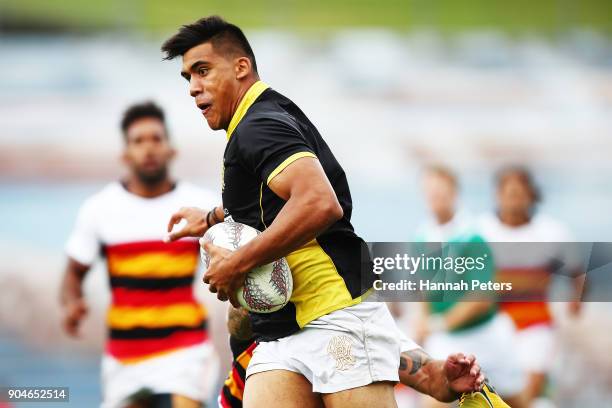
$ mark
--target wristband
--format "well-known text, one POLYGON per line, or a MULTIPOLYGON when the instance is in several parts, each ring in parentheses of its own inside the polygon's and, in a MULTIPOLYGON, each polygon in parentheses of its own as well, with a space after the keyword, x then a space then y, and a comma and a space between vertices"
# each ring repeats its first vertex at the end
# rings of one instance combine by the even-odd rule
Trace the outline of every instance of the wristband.
POLYGON ((208 228, 209 228, 213 225, 210 220, 211 213, 213 213, 214 209, 210 211, 209 211, 206 216, 207 229, 208 228))
POLYGON ((210 211, 212 212, 213 220, 217 223, 223 222, 223 219, 218 219, 216 213, 217 206, 216 208, 216 206, 210 211))

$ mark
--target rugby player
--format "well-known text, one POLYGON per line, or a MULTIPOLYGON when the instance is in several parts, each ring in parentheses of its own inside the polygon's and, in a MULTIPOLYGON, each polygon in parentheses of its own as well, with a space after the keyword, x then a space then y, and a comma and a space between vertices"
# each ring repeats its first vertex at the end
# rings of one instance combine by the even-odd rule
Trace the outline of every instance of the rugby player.
POLYGON ((208 397, 216 376, 217 364, 206 331, 206 312, 193 296, 193 281, 199 262, 199 243, 194 239, 184 239, 169 243, 163 243, 167 214, 184 203, 210 205, 218 200, 215 195, 187 183, 175 181, 170 177, 168 167, 176 153, 170 143, 162 109, 152 103, 143 103, 128 108, 121 122, 124 144, 122 158, 129 171, 123 180, 111 183, 87 200, 80 209, 76 224, 66 244, 68 260, 61 289, 64 329, 70 336, 77 336, 80 324, 87 313, 87 304, 82 287, 83 280, 101 252, 105 257, 112 291, 112 301, 107 315, 108 337, 102 362, 103 407, 122 407, 145 402, 146 406, 199 407, 208 397))
MULTIPOLYGON (((555 341, 553 316, 546 300, 554 266, 561 262, 565 264, 574 277, 575 289, 578 300, 585 280, 578 262, 571 250, 573 246, 564 244, 575 241, 566 226, 551 217, 536 212, 536 206, 540 199, 539 191, 529 171, 521 167, 508 167, 500 171, 497 176, 497 211, 493 214, 485 214, 479 221, 479 230, 488 242, 492 242, 492 249, 496 262, 498 282, 513 282, 513 290, 539 301, 519 302, 502 298, 501 308, 513 318, 517 331, 518 361, 528 375, 526 387, 523 394, 529 404, 543 395, 548 373, 554 360, 555 341), (533 250, 508 250, 504 244, 513 242, 540 243, 532 246, 533 250)), ((570 312, 575 315, 579 312, 580 301, 568 302, 570 312)))
MULTIPOLYGON (((254 54, 245 36, 238 27, 214 16, 184 26, 161 46, 167 60, 182 56, 182 76, 189 82, 189 92, 212 130, 226 129, 227 143, 223 159, 222 188, 223 207, 206 212, 196 208, 185 208, 173 214, 169 222, 168 232, 181 220, 188 221, 183 228, 169 234, 170 241, 187 236, 201 236, 209 226, 224 219, 244 223, 264 232, 233 253, 207 243, 203 245, 212 260, 203 280, 220 300, 229 300, 236 307, 235 291, 243 284, 246 273, 254 267, 285 256, 292 271, 294 286, 290 303, 275 313, 250 315, 253 333, 258 342, 247 368, 244 395, 244 407, 367 407, 396 407, 392 385, 399 380, 400 352, 402 348, 395 324, 384 303, 362 302, 367 288, 361 285, 360 252, 363 242, 355 233, 350 222, 352 203, 345 173, 314 126, 295 104, 259 80, 254 54)), ((441 366, 444 389, 454 400, 459 394, 448 386, 457 381, 468 391, 479 390, 484 380, 473 356, 452 356, 441 366)), ((411 372, 424 362, 420 359, 413 365, 406 361, 405 365, 411 372)), ((426 382, 422 387, 431 387, 434 382, 426 382)))
MULTIPOLYGON (((467 293, 444 293, 444 300, 421 303, 423 312, 417 322, 417 341, 424 339, 423 346, 434 358, 442 358, 456 350, 477 354, 479 363, 486 371, 488 379, 496 385, 496 389, 510 406, 517 408, 525 406, 522 400, 522 391, 525 384, 523 372, 515 359, 501 356, 499 350, 504 350, 507 355, 515 355, 514 327, 510 318, 504 313, 499 311, 497 303, 482 296, 478 300, 466 298, 467 293)), ((491 257, 491 250, 477 230, 475 220, 463 209, 458 209, 458 181, 456 175, 445 166, 428 166, 423 173, 423 192, 431 217, 418 228, 415 241, 422 242, 449 243, 443 247, 443 251, 449 251, 453 256, 472 257, 487 255, 491 257)), ((489 261, 483 270, 466 271, 459 275, 452 273, 440 273, 441 279, 446 280, 455 278, 469 282, 474 278, 481 281, 494 280, 494 265, 489 261)), ((446 406, 430 399, 428 405, 432 407, 446 406)))

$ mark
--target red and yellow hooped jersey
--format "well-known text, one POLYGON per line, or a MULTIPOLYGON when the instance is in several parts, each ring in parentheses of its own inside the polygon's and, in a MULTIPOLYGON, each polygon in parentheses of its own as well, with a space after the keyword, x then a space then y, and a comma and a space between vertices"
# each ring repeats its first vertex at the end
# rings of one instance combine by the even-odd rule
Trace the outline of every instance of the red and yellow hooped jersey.
POLYGON ((214 195, 188 184, 178 183, 172 191, 155 198, 143 198, 130 193, 119 183, 112 183, 100 192, 87 200, 81 209, 74 229, 66 246, 67 255, 84 265, 91 265, 100 253, 105 256, 112 293, 112 298, 106 319, 108 330, 106 353, 124 363, 130 363, 201 343, 207 339, 206 324, 207 315, 204 307, 197 302, 193 293, 193 281, 199 267, 199 245, 196 239, 185 239, 170 243, 163 242, 167 221, 173 213, 183 206, 194 206, 209 208, 218 203, 214 195))

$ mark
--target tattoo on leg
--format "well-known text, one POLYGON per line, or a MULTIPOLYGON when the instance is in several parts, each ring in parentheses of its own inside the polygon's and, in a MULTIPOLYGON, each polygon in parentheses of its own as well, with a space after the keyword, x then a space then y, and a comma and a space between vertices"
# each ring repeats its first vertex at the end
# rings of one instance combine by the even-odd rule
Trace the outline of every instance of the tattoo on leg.
POLYGON ((403 371, 409 369, 409 375, 414 375, 425 365, 431 360, 431 357, 421 349, 415 349, 417 350, 412 350, 402 353, 400 357, 400 365, 399 369, 403 371))
POLYGON ((400 356, 400 363, 399 370, 405 370, 407 367, 407 361, 405 357, 404 356, 400 356))

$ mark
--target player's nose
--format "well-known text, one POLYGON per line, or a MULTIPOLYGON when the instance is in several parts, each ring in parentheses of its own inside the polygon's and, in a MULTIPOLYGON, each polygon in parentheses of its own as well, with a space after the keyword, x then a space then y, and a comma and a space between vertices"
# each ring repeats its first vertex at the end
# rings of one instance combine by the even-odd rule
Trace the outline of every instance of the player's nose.
POLYGON ((198 95, 203 92, 202 86, 200 85, 198 81, 193 79, 193 76, 189 83, 189 90, 190 94, 192 97, 196 97, 198 95))

